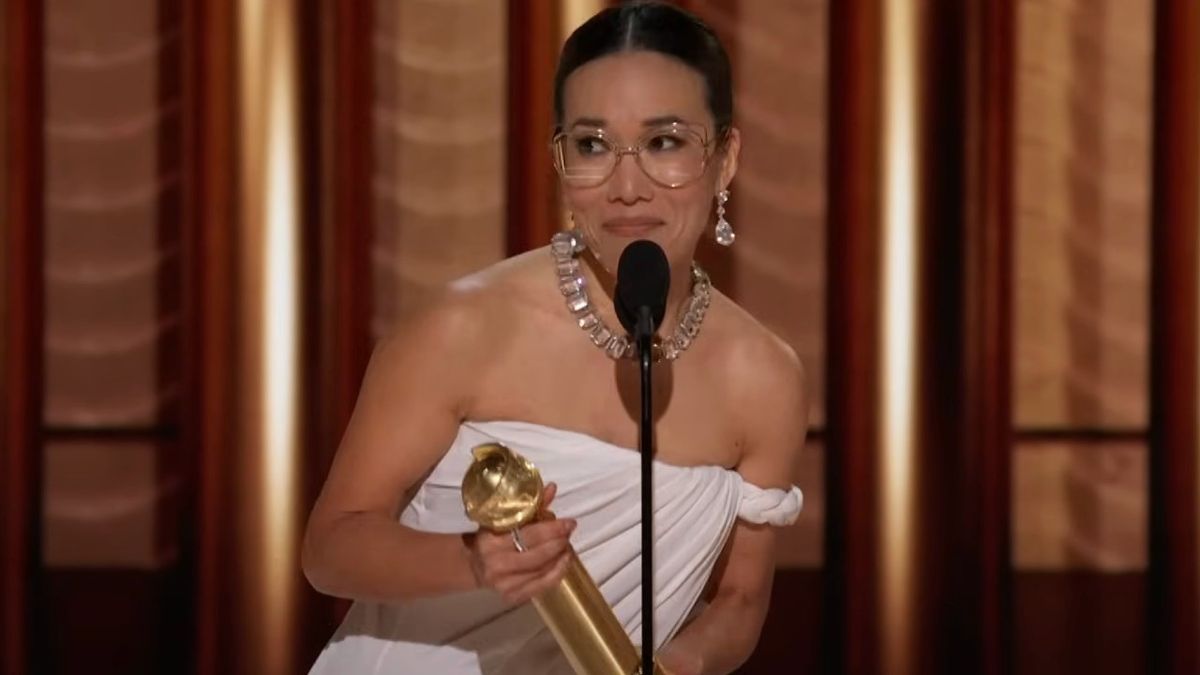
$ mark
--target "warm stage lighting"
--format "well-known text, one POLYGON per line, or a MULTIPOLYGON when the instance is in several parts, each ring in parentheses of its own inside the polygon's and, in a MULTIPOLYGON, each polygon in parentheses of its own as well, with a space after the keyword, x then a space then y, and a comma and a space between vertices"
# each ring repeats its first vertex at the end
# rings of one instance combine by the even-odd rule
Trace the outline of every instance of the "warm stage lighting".
POLYGON ((296 6, 289 0, 240 0, 238 30, 239 40, 240 224, 240 352, 242 411, 239 445, 234 454, 245 478, 238 511, 243 582, 240 589, 247 595, 238 609, 260 612, 255 643, 261 647, 261 656, 244 655, 262 666, 262 672, 292 672, 295 634, 299 523, 297 513, 300 408, 299 391, 301 247, 299 201, 299 128, 296 6))
POLYGON ((911 0, 895 0, 884 3, 884 72, 882 160, 882 248, 880 357, 883 371, 879 391, 882 422, 879 441, 881 552, 880 601, 883 641, 882 663, 896 675, 911 675, 913 664, 914 584, 916 539, 915 482, 915 393, 917 290, 919 264, 918 255, 917 198, 920 188, 918 152, 918 117, 919 71, 916 3, 911 0))

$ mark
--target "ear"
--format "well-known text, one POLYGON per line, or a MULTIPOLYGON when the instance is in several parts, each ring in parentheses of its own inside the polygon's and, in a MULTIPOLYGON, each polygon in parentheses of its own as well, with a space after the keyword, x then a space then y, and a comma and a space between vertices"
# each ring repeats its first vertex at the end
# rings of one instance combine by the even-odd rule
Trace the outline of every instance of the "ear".
POLYGON ((721 155, 720 166, 717 179, 717 192, 727 189, 738 169, 741 142, 739 128, 731 127, 728 132, 721 155))

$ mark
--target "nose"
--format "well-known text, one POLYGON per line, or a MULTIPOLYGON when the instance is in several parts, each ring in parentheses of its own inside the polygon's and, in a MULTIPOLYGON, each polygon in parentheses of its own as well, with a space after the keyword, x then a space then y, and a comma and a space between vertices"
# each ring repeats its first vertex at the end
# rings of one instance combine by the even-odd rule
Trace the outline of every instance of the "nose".
POLYGON ((639 201, 650 199, 652 187, 650 180, 638 164, 634 152, 625 151, 618 156, 616 165, 608 182, 608 197, 610 201, 617 201, 627 204, 633 204, 639 201))

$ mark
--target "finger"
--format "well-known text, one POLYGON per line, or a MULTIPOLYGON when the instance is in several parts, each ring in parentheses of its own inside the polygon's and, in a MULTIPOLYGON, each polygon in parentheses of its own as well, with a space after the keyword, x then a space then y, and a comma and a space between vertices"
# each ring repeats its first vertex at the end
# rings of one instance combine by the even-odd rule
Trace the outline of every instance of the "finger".
POLYGON ((557 484, 552 482, 546 485, 543 491, 540 503, 540 508, 543 510, 547 510, 549 506, 557 494, 557 484))
POLYGON ((561 582, 566 573, 572 556, 564 555, 557 560, 544 572, 529 578, 519 583, 503 594, 506 600, 515 604, 527 601, 551 589, 561 582))
POLYGON ((484 585, 490 587, 503 594, 524 586, 533 580, 547 574, 565 557, 570 557, 569 551, 564 547, 556 551, 554 545, 548 543, 536 552, 532 551, 520 552, 511 551, 494 554, 484 562, 482 574, 484 585))
POLYGON ((528 550, 548 541, 554 539, 567 539, 576 528, 576 520, 567 518, 536 522, 521 528, 520 533, 521 539, 528 550))
POLYGON ((512 577, 523 577, 541 574, 555 562, 557 558, 570 550, 569 538, 562 536, 557 536, 546 539, 537 545, 519 551, 514 548, 511 540, 492 538, 479 544, 477 550, 482 584, 500 591, 512 577))
POLYGON ((496 532, 491 530, 481 529, 476 537, 475 544, 477 550, 481 556, 490 557, 500 553, 515 551, 515 546, 511 532, 496 532))
POLYGON ((552 558, 541 567, 530 571, 497 573, 493 583, 489 584, 499 593, 511 602, 520 602, 529 599, 528 589, 536 585, 538 581, 553 575, 559 567, 565 569, 572 557, 568 552, 563 552, 552 558))
POLYGON ((550 506, 557 494, 557 484, 553 483, 549 483, 544 489, 539 505, 539 509, 535 520, 541 521, 556 520, 556 514, 550 510, 550 506))
POLYGON ((530 548, 523 552, 516 552, 496 558, 495 567, 499 572, 506 574, 534 574, 539 573, 570 548, 569 542, 562 538, 556 538, 545 542, 537 546, 530 548))

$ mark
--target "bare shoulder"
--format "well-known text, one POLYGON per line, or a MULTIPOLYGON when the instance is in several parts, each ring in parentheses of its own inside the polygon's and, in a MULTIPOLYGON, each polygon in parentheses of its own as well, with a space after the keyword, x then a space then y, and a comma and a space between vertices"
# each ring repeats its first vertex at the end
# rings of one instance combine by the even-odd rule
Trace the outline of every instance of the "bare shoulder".
POLYGON ((794 403, 805 391, 805 375, 803 365, 791 346, 728 297, 718 293, 714 299, 721 309, 722 325, 720 329, 722 346, 723 377, 741 397, 761 398, 763 403, 778 401, 784 405, 794 403))
POLYGON ((495 362, 495 356, 505 351, 506 343, 516 338, 510 327, 521 324, 520 312, 531 305, 527 296, 531 291, 524 280, 533 261, 526 254, 504 260, 433 289, 404 310, 392 329, 377 345, 374 357, 382 368, 419 365, 422 371, 437 363, 444 364, 441 369, 471 373, 477 377, 488 362, 495 362))
POLYGON ((496 356, 504 353, 507 345, 519 337, 519 331, 529 323, 530 315, 554 299, 545 289, 555 290, 552 285, 542 283, 549 272, 549 256, 543 251, 535 250, 500 261, 429 291, 402 311, 393 328, 379 343, 376 353, 409 352, 444 354, 467 364, 489 355, 494 362, 496 356))
POLYGON ((738 469, 748 480, 765 487, 782 487, 787 486, 807 432, 808 398, 806 375, 802 362, 789 344, 724 295, 718 295, 717 300, 722 308, 723 375, 731 398, 730 403, 740 419, 743 443, 738 469))
POLYGON ((426 354, 437 353, 461 357, 471 354, 482 341, 488 321, 494 310, 488 301, 488 290, 467 278, 434 289, 404 308, 391 330, 378 343, 376 353, 383 356, 396 357, 403 353, 415 350, 426 354))

